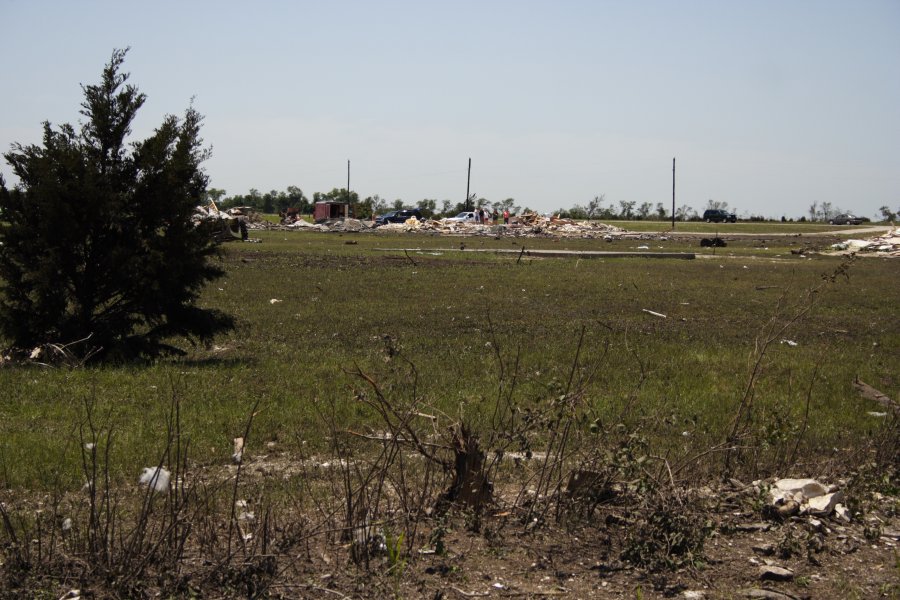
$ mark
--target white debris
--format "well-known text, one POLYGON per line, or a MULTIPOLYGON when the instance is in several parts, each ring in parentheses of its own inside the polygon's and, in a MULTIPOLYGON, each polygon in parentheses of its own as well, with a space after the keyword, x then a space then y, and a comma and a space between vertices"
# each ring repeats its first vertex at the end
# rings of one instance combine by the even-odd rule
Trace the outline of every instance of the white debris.
POLYGON ((277 303, 281 303, 282 301, 281 299, 273 298, 269 300, 270 304, 272 304, 273 305, 277 303))
POLYGON ((244 437, 238 437, 233 439, 233 453, 231 458, 233 463, 237 465, 241 464, 243 460, 244 444, 244 437))
POLYGON ((784 492, 790 492, 792 493, 801 492, 805 498, 812 498, 826 494, 827 490, 824 485, 813 479, 794 479, 786 478, 775 481, 775 489, 784 492))
MULTIPOLYGON (((837 506, 842 506, 845 501, 845 494, 835 486, 830 488, 813 479, 780 479, 775 482, 769 493, 771 505, 775 507, 782 516, 788 516, 796 513, 823 516, 827 516, 838 510, 837 506)), ((845 520, 849 519, 849 515, 844 508, 836 517, 845 520)))
POLYGON ((834 510, 836 517, 842 521, 849 523, 851 521, 851 517, 849 509, 844 505, 839 503, 834 506, 834 510))
POLYGON ((786 344, 789 346, 794 347, 798 345, 799 344, 795 341, 787 339, 783 339, 779 342, 782 344, 786 344))
POLYGON ((844 494, 841 490, 836 492, 808 499, 808 513, 820 515, 828 515, 832 513, 836 505, 844 501, 844 494))
POLYGON ((73 526, 73 521, 72 519, 67 517, 63 521, 61 525, 62 531, 66 532, 71 530, 73 526))
POLYGON ((157 492, 163 492, 168 490, 171 477, 170 471, 160 467, 145 467, 142 472, 139 481, 140 485, 145 485, 157 492))

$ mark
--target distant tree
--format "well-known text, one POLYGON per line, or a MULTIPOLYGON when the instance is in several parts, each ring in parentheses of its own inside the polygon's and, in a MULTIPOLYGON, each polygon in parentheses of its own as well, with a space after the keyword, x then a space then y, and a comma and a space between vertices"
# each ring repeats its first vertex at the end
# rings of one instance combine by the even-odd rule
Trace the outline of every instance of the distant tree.
POLYGON ((205 200, 215 202, 217 205, 225 195, 226 191, 224 189, 210 188, 205 192, 205 200))
POLYGON ((634 207, 637 201, 627 201, 619 200, 620 212, 618 216, 622 219, 628 220, 632 218, 634 207))
POLYGON ((404 208, 404 203, 402 199, 395 199, 392 204, 392 208, 395 210, 400 210, 404 208))
POLYGON ((499 202, 498 210, 501 214, 505 210, 509 211, 511 215, 512 214, 518 214, 521 210, 519 206, 515 205, 515 199, 510 197, 503 200, 499 202))
POLYGON ((642 220, 647 219, 651 211, 652 207, 651 203, 647 202, 643 202, 639 207, 637 211, 638 218, 642 220))
POLYGON ((676 219, 682 221, 688 221, 696 217, 697 215, 696 211, 691 207, 687 205, 683 205, 678 207, 676 211, 676 219))
POLYGON ((724 201, 717 201, 710 198, 707 203, 706 209, 719 210, 728 210, 729 203, 724 201))
POLYGON ((593 219, 598 217, 602 209, 602 205, 605 200, 605 194, 601 194, 594 197, 588 204, 585 211, 588 219, 593 219))
POLYGON ((376 215, 386 212, 388 207, 386 201, 376 194, 376 195, 367 197, 357 204, 355 213, 357 218, 364 219, 369 219, 376 215))
POLYGON ((424 199, 417 202, 417 207, 425 218, 431 218, 436 214, 437 199, 424 199))
POLYGON ((20 351, 51 343, 68 344, 84 340, 84 344, 70 348, 85 358, 154 356, 179 350, 171 345, 170 336, 183 336, 194 341, 209 341, 216 334, 233 327, 233 319, 221 312, 194 306, 204 284, 221 276, 223 271, 208 260, 217 251, 209 235, 190 221, 195 208, 206 196, 207 178, 200 165, 209 155, 200 138, 201 115, 191 106, 181 119, 168 115, 149 138, 129 143, 132 123, 146 96, 127 83, 128 74, 120 72, 127 50, 116 50, 103 70, 100 84, 82 86, 84 97, 81 113, 85 118, 78 131, 68 123, 56 129, 44 122, 42 146, 16 144, 4 156, 21 183, 9 192, 0 180, 0 207, 7 225, 0 229, 0 330, 20 351))
POLYGON ((656 206, 656 215, 659 220, 664 220, 668 218, 668 213, 666 207, 660 201, 656 206))
POLYGON ((896 216, 894 212, 891 211, 889 207, 886 205, 879 208, 882 220, 886 222, 895 220, 896 216))
POLYGON ((582 206, 577 205, 569 209, 559 209, 553 213, 558 215, 562 218, 574 219, 579 220, 584 220, 588 218, 588 216, 586 208, 582 206))
POLYGON ((287 207, 297 208, 302 214, 307 214, 312 212, 312 207, 307 197, 303 193, 302 189, 296 186, 287 186, 285 195, 287 200, 287 207))
POLYGON ((812 222, 818 219, 818 204, 815 200, 810 206, 808 210, 809 210, 809 217, 812 222))

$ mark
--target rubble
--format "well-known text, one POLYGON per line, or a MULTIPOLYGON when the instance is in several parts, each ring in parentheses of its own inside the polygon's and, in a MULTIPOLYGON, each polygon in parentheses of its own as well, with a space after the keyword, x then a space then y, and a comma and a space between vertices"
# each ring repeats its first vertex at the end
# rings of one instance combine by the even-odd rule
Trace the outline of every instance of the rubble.
POLYGON ((831 254, 855 254, 859 253, 879 256, 900 257, 900 228, 894 228, 885 234, 867 239, 852 239, 831 245, 832 250, 831 254))
POLYGON ((245 208, 238 207, 220 211, 214 201, 205 206, 197 206, 191 219, 195 227, 205 227, 216 241, 222 242, 233 240, 248 240, 248 230, 255 224, 263 220, 258 214, 245 208))
POLYGON ((841 520, 849 520, 849 513, 844 506, 845 496, 843 490, 831 489, 814 479, 791 479, 787 478, 777 480, 768 491, 771 506, 780 518, 786 518, 797 514, 806 515, 828 516, 835 512, 837 518, 841 520))
POLYGON ((316 223, 300 219, 282 223, 274 223, 263 220, 255 220, 247 223, 248 229, 317 231, 321 232, 426 233, 445 235, 535 237, 602 239, 610 241, 614 239, 658 239, 658 234, 632 232, 596 221, 582 221, 542 216, 536 213, 525 213, 510 219, 509 223, 484 224, 471 222, 460 222, 447 219, 428 219, 420 220, 413 217, 402 223, 388 223, 377 226, 371 221, 355 219, 332 219, 316 223))

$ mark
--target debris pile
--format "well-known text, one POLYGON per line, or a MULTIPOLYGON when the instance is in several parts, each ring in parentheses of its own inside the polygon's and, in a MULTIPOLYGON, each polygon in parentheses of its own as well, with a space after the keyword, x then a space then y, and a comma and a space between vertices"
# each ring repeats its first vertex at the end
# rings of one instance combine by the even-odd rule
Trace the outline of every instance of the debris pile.
POLYGON ((626 236, 639 237, 643 234, 633 234, 617 227, 594 221, 579 221, 554 217, 547 217, 534 213, 525 213, 510 219, 509 223, 484 224, 480 223, 455 221, 451 219, 431 220, 419 220, 412 218, 403 223, 390 223, 378 227, 377 231, 431 232, 449 235, 485 236, 545 237, 600 239, 622 238, 626 236))
POLYGON ((851 254, 860 253, 875 254, 879 256, 900 257, 900 228, 894 228, 885 234, 875 237, 863 240, 857 239, 852 239, 831 245, 831 247, 835 254, 851 254))
POLYGON ((845 500, 844 492, 834 487, 827 487, 814 479, 778 479, 768 491, 769 497, 769 505, 781 519, 796 515, 828 516, 833 514, 838 520, 850 522, 850 513, 844 504, 845 500))
POLYGON ((234 239, 243 240, 248 240, 248 230, 253 222, 260 220, 256 213, 249 213, 239 208, 233 208, 226 211, 220 210, 213 201, 206 206, 197 206, 192 217, 192 221, 195 226, 205 228, 216 241, 222 242, 234 239))

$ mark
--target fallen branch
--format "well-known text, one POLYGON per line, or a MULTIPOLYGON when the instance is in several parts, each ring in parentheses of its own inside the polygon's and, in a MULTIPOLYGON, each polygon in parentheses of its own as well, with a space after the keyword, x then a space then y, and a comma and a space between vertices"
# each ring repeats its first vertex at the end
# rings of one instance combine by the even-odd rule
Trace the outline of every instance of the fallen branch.
POLYGON ((885 394, 862 381, 857 376, 852 383, 853 387, 858 391, 860 395, 867 399, 875 401, 883 407, 891 410, 896 413, 900 413, 900 405, 885 394))
POLYGON ((489 592, 466 592, 454 586, 450 586, 450 590, 451 589, 465 597, 484 597, 489 596, 489 592))
POLYGON ((667 315, 647 309, 642 309, 643 312, 662 318, 667 318, 667 315))

